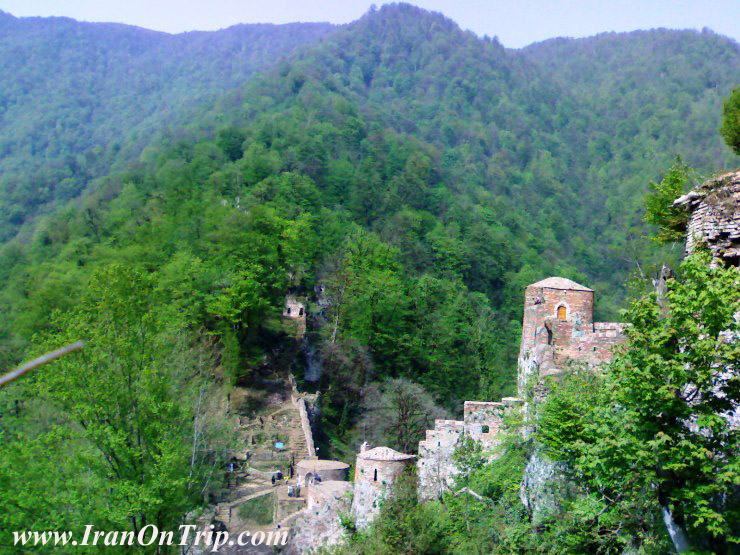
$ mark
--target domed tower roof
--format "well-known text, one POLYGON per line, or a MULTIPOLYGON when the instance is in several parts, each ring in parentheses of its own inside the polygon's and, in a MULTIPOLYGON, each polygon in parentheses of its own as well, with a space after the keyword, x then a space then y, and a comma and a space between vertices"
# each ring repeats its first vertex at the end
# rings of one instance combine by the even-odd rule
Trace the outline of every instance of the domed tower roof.
POLYGON ((550 277, 527 286, 529 287, 538 288, 544 288, 564 290, 568 290, 592 292, 594 291, 569 279, 559 277, 550 277))
POLYGON ((415 455, 404 454, 387 447, 375 447, 375 448, 359 453, 356 457, 365 460, 384 461, 403 461, 415 458, 415 455))

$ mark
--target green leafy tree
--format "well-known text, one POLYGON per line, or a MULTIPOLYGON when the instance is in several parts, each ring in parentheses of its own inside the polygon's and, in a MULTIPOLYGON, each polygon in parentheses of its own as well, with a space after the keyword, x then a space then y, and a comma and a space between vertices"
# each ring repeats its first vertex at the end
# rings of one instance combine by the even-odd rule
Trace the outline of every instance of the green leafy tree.
POLYGON ((207 385, 195 351, 190 350, 176 338, 179 330, 168 328, 151 307, 157 304, 153 276, 118 265, 111 265, 95 273, 78 308, 66 313, 55 313, 45 346, 57 346, 83 337, 88 343, 80 353, 63 358, 41 374, 38 383, 39 396, 59 413, 45 440, 47 442, 62 433, 80 446, 69 453, 73 468, 86 467, 93 497, 76 509, 95 522, 113 529, 138 531, 147 524, 156 524, 160 530, 176 529, 185 514, 200 502, 208 480, 219 480, 214 474, 226 443, 209 443, 209 431, 203 425, 207 385))
POLYGON ((578 376, 547 400, 539 433, 552 456, 570 463, 581 483, 603 506, 602 514, 611 514, 613 526, 631 521, 637 538, 650 522, 639 522, 625 514, 625 508, 648 504, 642 514, 659 512, 676 549, 682 553, 692 548, 728 554, 739 541, 740 504, 736 494, 740 479, 738 430, 730 423, 740 404, 740 343, 737 339, 740 328, 735 316, 740 310, 740 272, 735 268, 710 267, 710 255, 701 252, 684 260, 676 278, 668 281, 665 298, 659 302, 655 293, 634 300, 626 314, 631 325, 627 330, 628 341, 603 378, 578 376))
POLYGON ((730 95, 725 99, 723 107, 723 119, 721 129, 721 133, 726 143, 736 154, 740 155, 740 87, 736 87, 730 95))
POLYGON ((687 186, 693 175, 693 171, 678 158, 659 183, 650 182, 650 192, 645 198, 646 213, 644 217, 645 222, 658 227, 658 232, 654 238, 656 242, 663 243, 674 242, 683 239, 688 216, 683 208, 674 206, 673 202, 687 190, 687 186))

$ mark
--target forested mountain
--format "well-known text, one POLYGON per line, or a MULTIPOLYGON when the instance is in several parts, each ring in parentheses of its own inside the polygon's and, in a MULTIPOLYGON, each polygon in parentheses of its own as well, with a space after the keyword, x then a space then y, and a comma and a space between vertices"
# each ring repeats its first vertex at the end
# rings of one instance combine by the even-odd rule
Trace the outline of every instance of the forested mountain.
POLYGON ((262 24, 238 25, 216 32, 193 32, 174 35, 118 24, 84 23, 65 18, 16 18, 0 10, 0 238, 5 239, 44 203, 66 201, 80 193, 91 179, 108 172, 115 160, 129 161, 160 132, 184 112, 221 93, 242 84, 251 74, 270 66, 297 47, 318 40, 333 30, 333 25, 317 23, 277 25, 262 24))
POLYGON ((162 461, 179 461, 193 421, 194 375, 207 382, 214 371, 225 384, 258 381, 285 336, 278 323, 286 293, 314 302, 316 286, 324 286, 324 303, 312 305, 309 340, 322 364, 322 455, 343 458, 353 454, 369 385, 399 377, 423 386, 431 402, 454 412, 464 399, 494 399, 513 392, 523 287, 548 275, 561 275, 586 284, 598 291, 597 319, 616 320, 630 271, 647 271, 662 253, 644 237, 641 206, 650 181, 660 178, 678 154, 704 174, 739 162, 718 136, 721 101, 740 77, 740 50, 735 42, 710 33, 653 31, 551 41, 515 51, 461 30, 450 20, 406 4, 375 9, 347 27, 239 27, 216 34, 165 35, 119 26, 87 26, 64 20, 18 21, 3 15, 3 29, 52 25, 77 47, 66 51, 22 33, 12 40, 2 31, 7 61, 18 44, 38 45, 38 64, 19 64, 9 81, 18 92, 3 101, 3 195, 14 207, 13 226, 44 201, 70 198, 89 181, 85 194, 39 218, 0 250, 0 365, 8 366, 27 356, 86 334, 92 347, 65 360, 59 374, 40 374, 0 394, 4 417, 0 470, 16 473, 0 490, 0 522, 5 530, 17 529, 28 518, 44 529, 72 529, 90 521, 109 529, 127 528, 130 506, 168 526, 198 502, 200 468, 161 468, 162 461), (124 416, 142 395, 144 414, 155 414, 159 403, 171 408, 179 427, 134 429, 124 416), (58 498, 28 515, 16 507, 28 507, 25 467, 40 468, 37 487, 54 491, 58 498), (81 461, 121 448, 131 462, 111 486, 110 460, 98 460, 100 472, 87 474, 81 461), (243 59, 232 53, 264 33, 282 40, 243 59), (243 77, 278 54, 324 35, 243 84, 243 77), (120 69, 101 82, 80 67, 85 59, 120 69), (170 472, 188 474, 154 503, 161 478, 170 472), (59 466, 71 477, 69 491, 44 481, 59 466), (145 367, 134 386, 115 372, 128 365, 145 367), (119 400, 104 393, 111 388, 131 389, 130 396, 119 400), (144 448, 125 441, 137 432, 148 437, 144 448), (99 165, 92 150, 97 143, 120 154, 102 153, 99 165), (30 98, 54 99, 31 111, 30 98), (18 399, 35 399, 22 411, 13 403, 18 399), (60 51, 71 56, 61 67, 54 59, 60 51), (59 417, 49 418, 46 406, 59 406, 59 417), (89 371, 96 364, 116 370, 110 373, 89 371), (61 504, 75 509, 67 515, 54 509, 61 504), (28 464, 48 452, 41 467, 28 464), (18 149, 9 137, 26 137, 18 149))
POLYGON ((737 160, 720 140, 717 131, 720 125, 722 100, 740 77, 740 50, 737 43, 706 30, 701 32, 658 29, 628 33, 607 33, 584 39, 555 39, 527 47, 522 52, 547 75, 577 99, 581 121, 586 122, 587 136, 581 144, 579 178, 585 185, 580 192, 588 194, 591 208, 624 230, 640 221, 635 216, 641 210, 646 176, 655 179, 655 169, 668 167, 671 157, 679 155, 690 165, 703 171, 717 170, 737 164, 737 160))

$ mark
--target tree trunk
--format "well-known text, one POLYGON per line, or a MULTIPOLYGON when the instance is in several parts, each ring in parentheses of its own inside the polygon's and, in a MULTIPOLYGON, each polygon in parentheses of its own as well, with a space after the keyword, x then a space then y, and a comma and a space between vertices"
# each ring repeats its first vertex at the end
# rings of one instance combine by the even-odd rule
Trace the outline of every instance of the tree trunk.
POLYGON ((678 554, 690 551, 690 546, 688 538, 682 526, 675 521, 669 507, 665 504, 661 504, 661 510, 666 528, 676 550, 678 554))

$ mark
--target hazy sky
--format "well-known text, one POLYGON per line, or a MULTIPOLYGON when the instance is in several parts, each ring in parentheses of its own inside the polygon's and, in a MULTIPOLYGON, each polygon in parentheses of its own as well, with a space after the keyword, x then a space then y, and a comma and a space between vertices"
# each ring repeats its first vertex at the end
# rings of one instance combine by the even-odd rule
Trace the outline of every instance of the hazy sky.
MULTIPOLYGON (((605 31, 625 31, 658 27, 699 29, 706 27, 740 41, 740 0, 417 0, 410 3, 445 14, 465 29, 470 29, 479 35, 497 36, 506 47, 517 47, 556 36, 586 36, 605 31)), ((0 0, 0 9, 17 16, 50 15, 66 16, 85 21, 113 21, 169 32, 180 32, 188 30, 213 30, 239 23, 309 21, 351 22, 365 13, 372 2, 367 0, 56 0, 0 0)))

